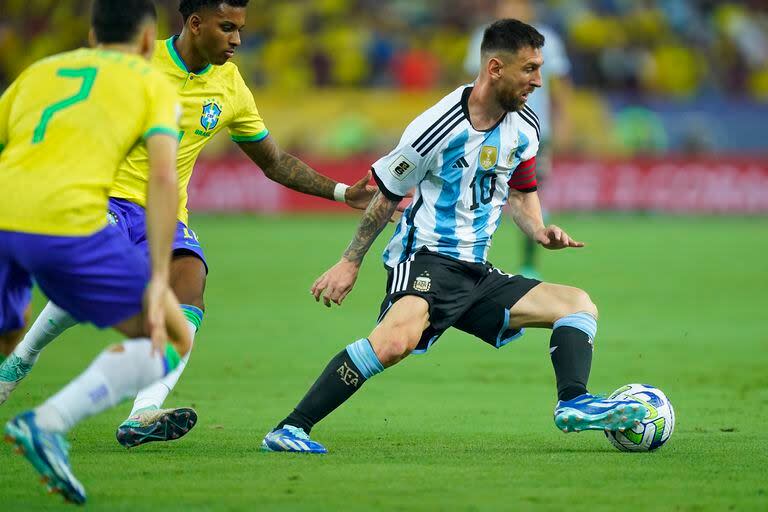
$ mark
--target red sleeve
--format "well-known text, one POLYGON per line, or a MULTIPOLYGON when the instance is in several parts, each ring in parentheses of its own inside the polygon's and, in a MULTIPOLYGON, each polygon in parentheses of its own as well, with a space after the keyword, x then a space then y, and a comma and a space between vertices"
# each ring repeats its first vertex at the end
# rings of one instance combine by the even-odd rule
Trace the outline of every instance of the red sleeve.
POLYGON ((536 163, 536 159, 535 156, 530 159, 519 164, 513 173, 508 183, 510 187, 522 192, 532 192, 537 190, 536 163))

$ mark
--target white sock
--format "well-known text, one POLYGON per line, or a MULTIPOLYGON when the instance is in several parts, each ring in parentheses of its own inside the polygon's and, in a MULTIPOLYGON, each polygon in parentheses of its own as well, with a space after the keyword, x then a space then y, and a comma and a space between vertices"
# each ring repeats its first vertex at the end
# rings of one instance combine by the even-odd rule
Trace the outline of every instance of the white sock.
MULTIPOLYGON (((170 372, 160 380, 145 388, 140 390, 136 397, 131 411, 129 417, 136 415, 139 410, 149 407, 161 408, 165 400, 177 383, 186 366, 190 356, 192 347, 190 347, 190 351, 181 359, 176 369, 170 372)), ((197 327, 193 322, 187 320, 190 331, 193 342, 197 327)))
POLYGON ((117 346, 108 348, 99 355, 86 370, 56 394, 35 410, 37 423, 41 428, 64 433, 69 430, 82 420, 105 410, 132 396, 141 389, 163 377, 165 370, 164 355, 152 354, 151 341, 145 337, 131 340, 126 340, 117 346))
POLYGON ((65 311, 52 302, 49 301, 39 315, 22 340, 16 347, 13 353, 20 358, 27 364, 35 364, 41 351, 52 341, 67 329, 79 323, 65 311))

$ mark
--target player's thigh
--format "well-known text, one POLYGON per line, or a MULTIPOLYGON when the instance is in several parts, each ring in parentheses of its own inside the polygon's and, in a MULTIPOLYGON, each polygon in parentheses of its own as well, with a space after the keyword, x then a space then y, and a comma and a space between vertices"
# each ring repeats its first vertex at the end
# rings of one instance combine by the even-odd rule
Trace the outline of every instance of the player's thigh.
POLYGON ((182 222, 178 220, 173 245, 173 258, 171 268, 171 287, 180 303, 194 306, 204 311, 204 294, 208 267, 203 249, 196 233, 182 222))
POLYGON ((586 292, 580 289, 571 286, 548 283, 542 283, 526 293, 510 310, 510 325, 514 327, 542 327, 551 328, 555 321, 568 315, 580 312, 588 312, 597 318, 597 309, 586 292))
POLYGON ((64 309, 80 322, 89 322, 101 328, 113 326, 142 313, 144 292, 149 279, 149 268, 146 256, 113 227, 107 227, 89 236, 69 237, 30 235, 25 238, 22 251, 25 267, 29 269, 42 290, 49 299, 64 309))
POLYGON ((401 297, 389 307, 381 321, 373 330, 368 338, 379 359, 385 364, 389 361, 400 358, 409 353, 417 346, 429 324, 429 303, 422 297, 414 295, 406 295, 401 297))
POLYGON ((0 255, 0 354, 9 355, 15 347, 24 331, 29 315, 29 307, 31 296, 32 282, 29 274, 7 256, 0 255))
POLYGON ((204 310, 204 293, 206 282, 206 267, 202 260, 196 255, 185 252, 175 252, 172 260, 170 274, 170 285, 180 303, 194 306, 204 310))
POLYGON ((486 275, 474 291, 471 305, 461 317, 454 323, 453 327, 470 334, 495 347, 499 348, 523 335, 523 326, 516 326, 512 324, 510 310, 532 291, 541 285, 540 281, 519 275, 506 274, 493 267, 488 267, 486 275))
POLYGON ((402 348, 407 352, 423 353, 438 339, 469 306, 474 287, 485 271, 482 265, 470 264, 423 249, 413 254, 390 270, 379 315, 379 325, 375 331, 377 340, 390 339, 395 353, 402 348), (415 319, 407 330, 391 328, 395 325, 401 325, 404 314, 413 314, 415 319), (396 307, 396 314, 390 315, 391 310, 396 307), (406 303, 399 303, 407 298, 406 303))

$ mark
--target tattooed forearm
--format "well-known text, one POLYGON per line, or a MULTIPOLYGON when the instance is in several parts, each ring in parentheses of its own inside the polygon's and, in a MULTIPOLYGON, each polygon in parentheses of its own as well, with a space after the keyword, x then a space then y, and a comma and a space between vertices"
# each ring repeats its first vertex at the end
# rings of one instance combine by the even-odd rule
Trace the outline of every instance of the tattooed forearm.
POLYGON ((240 148, 259 166, 268 178, 287 187, 300 192, 333 200, 333 194, 336 182, 314 170, 306 164, 294 156, 282 151, 269 135, 264 141, 255 142, 239 143, 240 148))
POLYGON ((346 250, 343 256, 346 260, 357 263, 361 263, 365 255, 370 248, 376 238, 386 225, 396 209, 398 202, 387 199, 381 192, 377 192, 371 201, 368 207, 365 211, 358 227, 356 234, 346 250))
POLYGON ((333 193, 336 182, 314 170, 302 161, 287 153, 282 153, 274 167, 265 173, 271 179, 296 191, 329 199, 333 199, 333 193))

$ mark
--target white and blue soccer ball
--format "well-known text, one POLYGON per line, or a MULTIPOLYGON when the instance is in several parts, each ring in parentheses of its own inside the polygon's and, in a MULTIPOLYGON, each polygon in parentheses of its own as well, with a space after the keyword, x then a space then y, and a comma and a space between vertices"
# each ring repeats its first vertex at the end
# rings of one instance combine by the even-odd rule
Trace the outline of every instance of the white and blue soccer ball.
POLYGON ((619 388, 610 395, 609 399, 631 400, 639 402, 647 408, 648 412, 644 419, 636 426, 623 432, 605 432, 606 436, 615 447, 622 451, 645 452, 652 451, 664 445, 669 439, 673 432, 675 424, 675 416, 673 406, 663 392, 659 389, 646 384, 629 384, 619 388))

